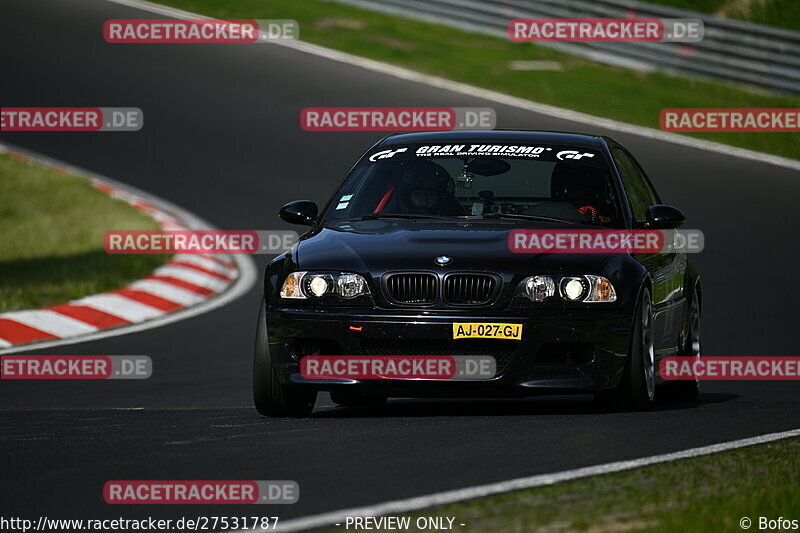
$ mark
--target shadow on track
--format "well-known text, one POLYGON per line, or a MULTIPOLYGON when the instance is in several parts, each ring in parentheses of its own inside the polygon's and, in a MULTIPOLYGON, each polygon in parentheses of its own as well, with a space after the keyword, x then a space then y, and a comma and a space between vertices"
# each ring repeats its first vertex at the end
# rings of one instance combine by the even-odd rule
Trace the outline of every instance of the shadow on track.
MULTIPOLYGON (((311 418, 381 418, 404 417, 434 417, 445 416, 450 417, 548 415, 576 415, 622 413, 605 407, 588 395, 572 395, 570 396, 551 396, 520 399, 393 399, 383 406, 376 408, 357 408, 337 406, 333 408, 314 412, 311 418)), ((732 393, 702 393, 696 403, 684 402, 661 401, 657 403, 654 412, 663 411, 686 410, 737 399, 739 395, 732 393)))

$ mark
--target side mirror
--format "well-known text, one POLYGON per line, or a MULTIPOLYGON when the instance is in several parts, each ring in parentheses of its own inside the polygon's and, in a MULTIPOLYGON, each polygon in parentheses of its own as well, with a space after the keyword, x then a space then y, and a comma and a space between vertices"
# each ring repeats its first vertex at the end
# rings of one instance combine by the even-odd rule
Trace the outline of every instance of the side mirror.
POLYGON ((292 224, 298 224, 312 226, 316 223, 318 212, 318 207, 314 202, 306 200, 298 200, 286 204, 280 209, 279 214, 280 218, 285 221, 292 224))
POLYGON ((646 227, 656 229, 673 229, 682 225, 685 221, 685 217, 681 211, 676 208, 666 205, 650 205, 645 214, 645 223, 646 227))

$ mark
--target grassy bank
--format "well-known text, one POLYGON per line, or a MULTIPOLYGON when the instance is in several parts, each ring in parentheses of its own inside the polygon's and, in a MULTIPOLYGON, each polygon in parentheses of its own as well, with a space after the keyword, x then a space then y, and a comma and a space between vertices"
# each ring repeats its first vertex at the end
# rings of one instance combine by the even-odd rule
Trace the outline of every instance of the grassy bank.
MULTIPOLYGON (((597 533, 634 531, 712 533, 743 531, 739 521, 746 517, 751 521, 751 531, 758 531, 759 517, 799 519, 797 503, 800 499, 800 440, 794 439, 704 457, 663 464, 620 473, 605 475, 543 488, 524 490, 456 505, 445 506, 412 516, 411 525, 417 516, 455 517, 455 531, 479 531, 483 533, 561 532, 586 531, 597 533)), ((418 531, 413 525, 408 532, 418 531)))
POLYGON ((88 180, 58 173, 37 164, 17 160, 0 154, 0 312, 54 305, 85 296, 119 288, 148 274, 166 261, 167 255, 108 255, 103 248, 103 236, 107 230, 154 230, 159 228, 152 219, 122 202, 93 189, 88 180))
POLYGON ((800 31, 800 3, 796 0, 672 0, 644 0, 649 2, 698 11, 728 18, 741 20, 787 28, 800 31))
MULTIPOLYGON (((759 93, 735 87, 658 73, 647 74, 598 64, 528 43, 513 43, 508 40, 472 34, 448 28, 359 9, 337 3, 314 0, 235 0, 160 0, 164 4, 224 19, 255 19, 290 18, 299 21, 301 38, 309 42, 462 82, 541 102, 658 129, 659 112, 665 108, 719 108, 800 107, 800 99, 759 93), (521 71, 510 68, 509 61, 544 60, 558 62, 562 70, 540 71, 521 71)), ((689 135, 755 150, 800 159, 800 133, 701 133, 689 135)), ((321 102, 305 102, 309 106, 326 104, 321 102)), ((390 100, 383 105, 397 105, 390 100)), ((356 100, 346 105, 359 105, 356 100)))

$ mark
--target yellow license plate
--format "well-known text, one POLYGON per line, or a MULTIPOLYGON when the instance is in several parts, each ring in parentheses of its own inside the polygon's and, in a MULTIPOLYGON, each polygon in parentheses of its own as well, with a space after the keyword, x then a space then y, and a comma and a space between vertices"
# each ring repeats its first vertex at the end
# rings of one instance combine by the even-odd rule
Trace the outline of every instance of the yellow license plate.
POLYGON ((453 323, 453 339, 472 338, 499 339, 521 340, 522 324, 500 323, 453 323))

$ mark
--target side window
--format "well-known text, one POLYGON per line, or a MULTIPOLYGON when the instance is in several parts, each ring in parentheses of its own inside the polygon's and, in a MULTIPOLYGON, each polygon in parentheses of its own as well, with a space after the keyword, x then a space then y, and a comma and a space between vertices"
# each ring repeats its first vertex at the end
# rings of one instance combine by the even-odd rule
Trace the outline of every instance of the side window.
POLYGON ((657 195, 655 194, 638 164, 624 151, 616 147, 611 149, 615 162, 620 172, 626 194, 630 203, 633 214, 637 222, 644 221, 646 209, 650 206, 658 203, 657 195))

